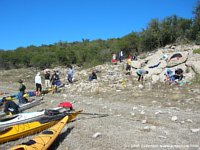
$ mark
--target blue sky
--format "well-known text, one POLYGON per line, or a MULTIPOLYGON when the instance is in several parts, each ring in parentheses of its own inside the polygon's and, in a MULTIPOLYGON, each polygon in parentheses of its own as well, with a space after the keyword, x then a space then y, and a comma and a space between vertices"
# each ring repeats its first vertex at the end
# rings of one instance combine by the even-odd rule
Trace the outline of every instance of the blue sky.
POLYGON ((60 41, 68 42, 79 41, 86 38, 91 40, 100 39, 119 38, 132 32, 133 31, 139 32, 147 27, 147 25, 151 19, 157 18, 161 20, 169 16, 176 14, 177 16, 189 19, 193 17, 192 12, 197 3, 197 0, 0 0, 0 49, 9 50, 15 49, 18 47, 26 47, 30 45, 39 46, 43 44, 53 44, 60 41))

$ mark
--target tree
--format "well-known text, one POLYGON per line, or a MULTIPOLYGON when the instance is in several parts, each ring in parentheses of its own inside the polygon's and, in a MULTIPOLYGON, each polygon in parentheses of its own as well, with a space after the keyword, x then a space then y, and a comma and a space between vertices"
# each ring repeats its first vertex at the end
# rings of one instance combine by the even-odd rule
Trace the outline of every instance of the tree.
POLYGON ((200 43, 200 0, 197 1, 197 5, 194 9, 193 12, 194 16, 195 14, 194 19, 193 34, 194 38, 196 41, 196 43, 200 43))

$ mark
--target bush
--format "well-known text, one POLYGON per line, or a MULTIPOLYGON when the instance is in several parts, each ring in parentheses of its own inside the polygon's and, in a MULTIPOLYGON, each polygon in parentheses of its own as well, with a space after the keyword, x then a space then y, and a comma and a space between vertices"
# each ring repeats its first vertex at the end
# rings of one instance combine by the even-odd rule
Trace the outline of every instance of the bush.
POLYGON ((199 33, 196 39, 196 42, 194 42, 198 45, 200 45, 200 35, 199 33))
POLYGON ((195 53, 200 54, 200 49, 197 49, 192 52, 195 53))

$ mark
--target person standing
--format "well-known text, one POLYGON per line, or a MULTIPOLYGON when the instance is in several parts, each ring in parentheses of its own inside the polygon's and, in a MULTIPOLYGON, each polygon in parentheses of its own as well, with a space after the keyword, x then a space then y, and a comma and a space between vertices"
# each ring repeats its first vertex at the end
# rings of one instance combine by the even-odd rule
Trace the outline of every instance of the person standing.
POLYGON ((51 87, 50 80, 50 71, 46 71, 45 74, 45 86, 46 88, 50 88, 51 87))
POLYGON ((131 75, 131 56, 130 54, 127 60, 126 68, 127 74, 126 72, 127 75, 131 75))
POLYGON ((35 77, 36 93, 36 96, 40 96, 40 95, 42 91, 42 83, 41 79, 40 72, 38 72, 35 77))
POLYGON ((69 83, 73 83, 73 77, 74 71, 72 66, 70 65, 67 72, 67 79, 69 83))
POLYGON ((57 81, 60 80, 59 77, 58 73, 54 70, 54 72, 50 80, 51 81, 52 89, 52 93, 55 94, 53 93, 57 92, 58 87, 57 86, 57 81))
POLYGON ((28 100, 22 96, 25 94, 26 86, 24 84, 22 79, 19 79, 18 83, 19 82, 20 83, 18 96, 19 100, 19 104, 23 104, 28 102, 28 100))
POLYGON ((123 52, 122 49, 119 53, 119 60, 121 64, 123 57, 123 52))

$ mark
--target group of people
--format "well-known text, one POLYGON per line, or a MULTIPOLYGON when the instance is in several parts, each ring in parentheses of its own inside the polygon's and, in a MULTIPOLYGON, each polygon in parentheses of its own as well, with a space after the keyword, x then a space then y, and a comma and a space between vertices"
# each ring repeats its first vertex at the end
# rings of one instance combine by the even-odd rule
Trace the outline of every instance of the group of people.
MULTIPOLYGON (((0 101, 0 105, 4 105, 4 112, 8 114, 15 114, 19 113, 19 105, 23 104, 28 102, 28 99, 25 97, 24 96, 26 88, 25 84, 24 84, 22 79, 19 79, 18 84, 19 82, 19 92, 18 94, 19 104, 17 104, 13 101, 11 100, 7 100, 6 97, 3 97, 1 103, 0 101)), ((57 91, 57 87, 61 84, 60 80, 59 73, 58 71, 54 71, 52 75, 51 76, 51 72, 48 70, 47 69, 44 73, 45 84, 45 88, 52 88, 53 92, 53 93, 57 91)), ((42 93, 42 80, 40 72, 38 72, 35 77, 35 83, 36 89, 35 94, 36 96, 40 96, 42 93)), ((66 79, 70 84, 73 83, 73 79, 74 71, 72 66, 70 65, 68 68, 67 72, 66 79)), ((89 76, 89 81, 91 81, 98 78, 95 71, 93 71, 89 76)))
MULTIPOLYGON (((168 84, 173 84, 177 82, 175 81, 180 81, 182 80, 184 76, 183 75, 183 70, 180 68, 178 68, 173 72, 171 69, 167 68, 165 74, 165 81, 168 82, 170 83, 168 84)), ((143 69, 138 69, 137 68, 136 73, 138 77, 138 81, 143 81, 144 75, 149 73, 149 72, 143 69)))
MULTIPOLYGON (((57 86, 61 84, 60 81, 59 72, 55 70, 51 77, 50 70, 46 71, 44 76, 45 80, 45 87, 54 89, 53 92, 57 90, 57 86)), ((165 81, 167 81, 171 84, 176 82, 176 80, 181 81, 183 78, 183 70, 180 68, 177 69, 173 72, 171 69, 167 68, 165 74, 166 78, 165 81)), ((1 102, 0 105, 4 104, 4 112, 6 113, 10 112, 13 114, 19 113, 19 105, 17 105, 14 101, 8 100, 4 97, 1 102)), ((20 79, 18 82, 19 82, 19 91, 18 96, 19 100, 19 104, 23 104, 28 102, 28 100, 23 96, 25 93, 26 87, 23 82, 24 81, 20 79)), ((38 72, 35 77, 36 95, 36 96, 40 96, 42 91, 42 82, 40 72, 38 72)), ((147 70, 141 69, 137 69, 136 72, 138 79, 139 82, 143 82, 144 76, 145 75, 149 73, 147 70)), ((72 66, 69 66, 68 70, 67 71, 67 76, 66 78, 69 83, 73 83, 73 79, 74 71, 72 66)), ((92 72, 89 76, 89 81, 91 81, 98 78, 97 77, 96 71, 92 71, 92 72)), ((128 60, 126 70, 131 70, 131 66, 130 62, 131 60, 129 57, 128 60)))
MULTIPOLYGON (((118 57, 114 51, 112 54, 112 58, 111 62, 115 64, 117 63, 117 57, 120 63, 122 62, 124 58, 124 54, 122 53, 124 53, 121 49, 118 54, 118 57)), ((133 52, 133 55, 129 55, 128 58, 130 58, 132 62, 133 61, 137 60, 138 50, 136 47, 134 54, 133 52)))
POLYGON ((11 115, 19 113, 19 106, 21 104, 27 103, 29 101, 24 96, 26 88, 25 83, 24 85, 23 80, 19 79, 18 81, 19 85, 19 94, 18 92, 19 105, 17 104, 13 101, 11 100, 7 100, 7 98, 5 97, 3 97, 1 102, 0 105, 4 105, 4 112, 9 115, 11 115))
MULTIPOLYGON (((52 75, 51 76, 50 70, 46 70, 44 75, 45 81, 45 87, 46 89, 51 88, 52 88, 53 92, 57 92, 58 86, 62 85, 61 84, 60 77, 59 73, 60 74, 58 70, 54 70, 52 75)), ((36 93, 40 93, 38 94, 36 95, 40 95, 42 90, 42 86, 41 77, 39 73, 35 76, 36 92, 36 93)), ((73 83, 73 79, 74 71, 72 66, 71 65, 68 67, 66 79, 69 83, 73 83)))
MULTIPOLYGON (((117 57, 116 53, 113 52, 112 54, 112 58, 111 62, 115 64, 117 63, 117 57)), ((120 63, 122 62, 123 58, 123 51, 119 51, 118 55, 118 59, 120 63)))

